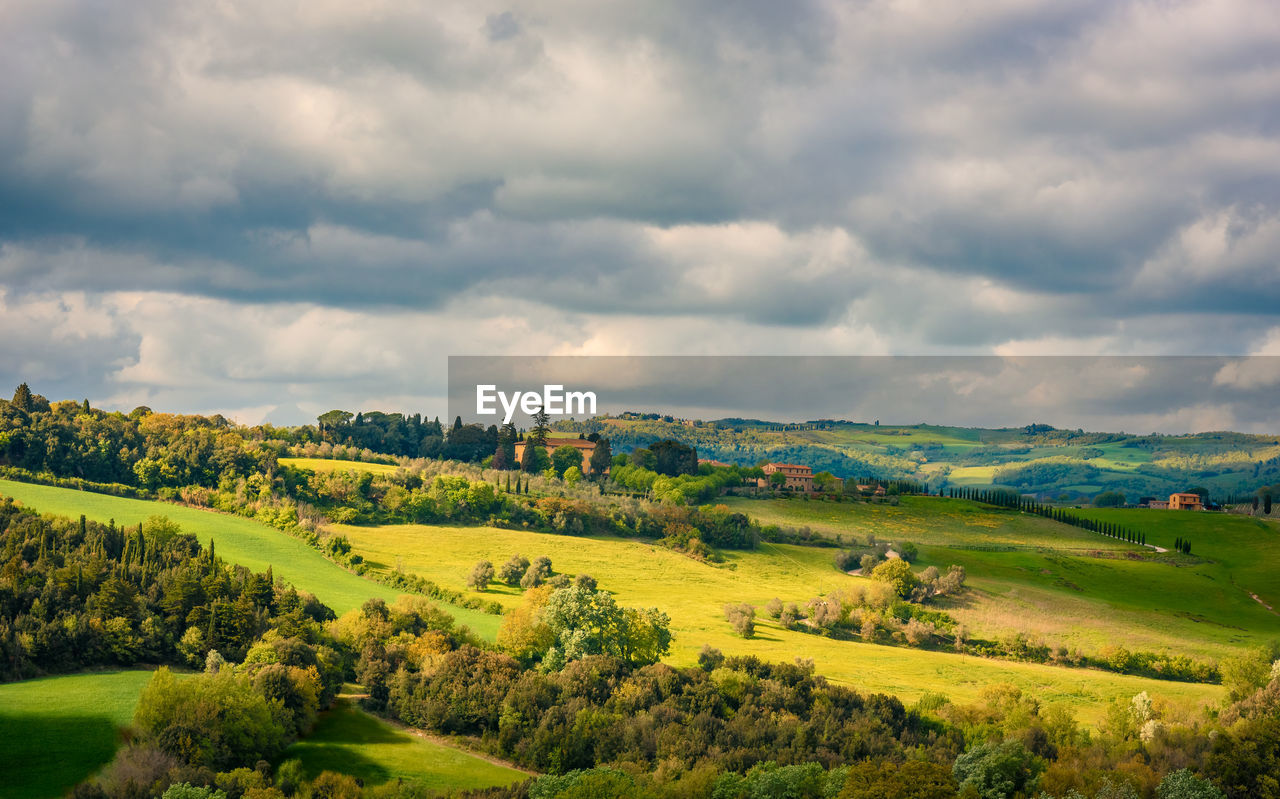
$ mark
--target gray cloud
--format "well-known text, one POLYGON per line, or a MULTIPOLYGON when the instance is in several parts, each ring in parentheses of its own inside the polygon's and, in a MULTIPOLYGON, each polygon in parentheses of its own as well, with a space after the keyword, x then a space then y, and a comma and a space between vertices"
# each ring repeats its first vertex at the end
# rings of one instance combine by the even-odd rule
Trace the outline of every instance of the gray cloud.
MULTIPOLYGON (((41 351, 46 373, 113 385, 122 362, 137 360, 158 317, 133 322, 114 305, 122 295, 168 296, 248 315, 286 308, 331 309, 364 320, 390 314, 424 326, 467 317, 501 321, 512 307, 537 314, 542 348, 797 352, 1248 352, 1267 347, 1280 323, 1280 20, 1266 0, 969 4, 727 3, 614 6, 558 0, 513 6, 452 2, 411 5, 135 2, 107 13, 98 3, 10 2, 0 14, 0 286, 11 309, 80 301, 118 331, 95 360, 58 342, 0 346, 5 372, 31 370, 29 352, 41 351)), ((258 345, 210 322, 209 331, 246 350, 258 345)), ((490 342, 496 351, 532 351, 509 337, 490 342)), ((206 375, 227 375, 216 363, 197 361, 206 375)), ((244 403, 269 404, 253 389, 244 403)))

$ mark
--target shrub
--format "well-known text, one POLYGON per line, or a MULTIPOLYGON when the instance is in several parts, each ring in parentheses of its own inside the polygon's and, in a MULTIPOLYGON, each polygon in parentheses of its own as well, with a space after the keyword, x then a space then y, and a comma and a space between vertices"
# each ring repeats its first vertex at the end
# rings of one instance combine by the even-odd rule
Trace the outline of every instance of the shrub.
POLYGON ((493 579, 495 575, 495 571, 492 563, 487 560, 481 560, 476 564, 468 577, 467 582, 467 586, 482 592, 486 590, 488 585, 493 579))
POLYGON ((755 628, 754 624, 755 610, 753 606, 747 603, 727 604, 724 609, 725 616, 735 631, 743 637, 749 639, 754 637, 755 628))

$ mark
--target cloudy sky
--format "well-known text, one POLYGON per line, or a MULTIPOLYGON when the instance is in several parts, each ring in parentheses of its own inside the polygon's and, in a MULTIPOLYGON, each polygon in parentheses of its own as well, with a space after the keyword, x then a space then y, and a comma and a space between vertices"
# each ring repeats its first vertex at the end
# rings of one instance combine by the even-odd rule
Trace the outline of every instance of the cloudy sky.
POLYGON ((8 0, 0 6, 0 381, 111 407, 224 412, 244 421, 300 422, 334 406, 442 412, 448 354, 1280 354, 1280 17, 1273 0, 936 3, 914 0, 671 3, 525 2, 341 3, 8 0))

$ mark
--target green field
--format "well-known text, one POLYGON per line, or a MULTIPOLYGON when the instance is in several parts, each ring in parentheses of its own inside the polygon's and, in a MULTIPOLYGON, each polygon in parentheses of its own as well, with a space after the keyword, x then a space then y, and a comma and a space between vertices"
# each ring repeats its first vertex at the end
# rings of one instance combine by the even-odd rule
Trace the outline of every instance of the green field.
POLYGON ((340 697, 334 708, 324 713, 312 733, 286 750, 283 759, 299 758, 311 779, 326 769, 357 777, 367 785, 378 785, 397 778, 435 790, 466 790, 506 785, 526 779, 525 773, 395 727, 365 712, 349 697, 340 697))
POLYGON ((1129 649, 1182 654, 1213 661, 1280 635, 1280 619, 1249 597, 1249 591, 1280 601, 1280 534, 1256 520, 1213 514, 1175 514, 1159 511, 1079 511, 1149 532, 1148 542, 1170 548, 1177 534, 1205 540, 1202 553, 1220 562, 1202 563, 1172 555, 1157 558, 1152 550, 1024 513, 986 507, 967 501, 925 497, 903 497, 900 505, 730 498, 726 504, 765 522, 793 526, 806 525, 829 536, 864 540, 868 532, 885 541, 912 541, 920 546, 918 566, 959 564, 966 568, 971 594, 946 609, 978 637, 995 638, 1012 631, 1086 653, 1097 653, 1120 642, 1129 649), (1197 525, 1209 525, 1219 532, 1195 531, 1197 525))
MULTIPOLYGON (((1128 698, 1143 690, 1188 709, 1220 700, 1224 692, 1217 686, 1158 681, 1089 670, 991 660, 945 653, 841 641, 785 629, 759 616, 756 638, 747 641, 733 634, 723 616, 723 605, 745 601, 760 606, 773 597, 801 603, 859 579, 836 571, 831 562, 832 549, 766 544, 758 553, 727 552, 725 565, 709 565, 648 543, 614 538, 578 538, 515 530, 416 525, 341 528, 357 550, 373 563, 388 564, 399 558, 405 569, 459 590, 475 562, 485 558, 499 565, 513 554, 551 557, 556 572, 592 574, 622 605, 659 607, 670 615, 676 640, 669 661, 678 665, 693 664, 704 643, 732 654, 753 654, 774 662, 812 657, 819 673, 862 690, 894 693, 910 703, 926 692, 941 692, 963 702, 975 699, 985 685, 1010 682, 1047 702, 1070 704, 1083 722, 1098 722, 1112 698, 1128 698)), ((522 602, 517 590, 499 585, 486 593, 510 608, 522 602)))
MULTIPOLYGON (((1148 543, 1171 548, 1178 537, 1191 540, 1194 559, 1206 561, 1187 568, 1203 580, 1197 582, 1202 591, 1229 594, 1234 593, 1255 594, 1274 608, 1280 609, 1280 525, 1247 516, 1213 512, 1177 511, 1154 509, 1089 509, 1077 511, 1082 516, 1121 524, 1146 533, 1148 543)), ((1280 639, 1280 627, 1273 632, 1280 639)))
POLYGON ((1078 528, 1010 510, 996 509, 968 501, 918 496, 903 496, 896 505, 888 503, 836 502, 819 500, 728 497, 717 500, 766 524, 794 527, 807 526, 833 540, 838 534, 845 541, 864 541, 869 532, 881 540, 906 540, 920 545, 1046 548, 1069 550, 1134 550, 1138 548, 1078 528))
POLYGON ((121 728, 130 723, 141 689, 151 677, 151 671, 131 670, 44 678, 0 685, 0 797, 7 799, 46 799, 61 795, 110 761, 121 739, 121 728))
MULTIPOLYGON (((302 541, 250 519, 167 503, 130 499, 54 487, 0 480, 0 495, 12 497, 41 512, 77 518, 81 514, 102 523, 114 518, 117 524, 135 525, 153 515, 164 515, 178 523, 185 532, 197 535, 204 546, 213 539, 217 554, 228 562, 262 571, 271 565, 274 575, 291 583, 300 590, 312 593, 340 614, 357 607, 374 596, 392 603, 398 594, 395 590, 347 571, 332 562, 302 541)), ((492 640, 501 621, 497 616, 441 603, 442 607, 481 636, 492 640)))
POLYGON ((399 467, 393 465, 334 459, 295 457, 283 457, 278 459, 280 465, 303 469, 308 469, 318 473, 340 471, 365 472, 377 475, 394 474, 399 467))

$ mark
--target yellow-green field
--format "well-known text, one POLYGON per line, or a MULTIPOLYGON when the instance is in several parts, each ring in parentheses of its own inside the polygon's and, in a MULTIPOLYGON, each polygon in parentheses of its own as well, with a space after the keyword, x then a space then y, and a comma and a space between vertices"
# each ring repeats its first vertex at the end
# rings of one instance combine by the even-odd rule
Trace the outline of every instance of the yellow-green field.
POLYGON ((340 471, 365 472, 377 475, 394 474, 398 467, 393 465, 346 460, 302 457, 283 457, 278 459, 280 465, 303 469, 308 469, 318 473, 340 471))
POLYGON ((362 780, 365 785, 379 785, 392 780, 401 780, 433 790, 468 790, 507 785, 527 778, 527 774, 394 726, 361 710, 351 697, 340 697, 333 709, 323 713, 312 733, 286 750, 284 759, 299 758, 309 778, 313 778, 325 770, 348 774, 362 780))
MULTIPOLYGON (((381 569, 399 559, 405 569, 458 589, 476 561, 486 558, 498 566, 516 552, 526 557, 549 556, 557 572, 591 574, 624 605, 657 607, 670 614, 676 639, 669 662, 690 665, 705 643, 731 654, 753 654, 772 661, 812 658, 819 673, 866 691, 890 692, 911 703, 926 692, 940 692, 960 701, 974 700, 985 685, 1009 681, 1048 703, 1068 703, 1083 722, 1098 722, 1112 698, 1126 699, 1143 690, 1189 710, 1222 700, 1223 690, 1216 686, 1166 682, 1094 671, 983 659, 952 654, 840 641, 788 630, 758 616, 757 637, 747 641, 733 634, 723 616, 723 605, 745 601, 760 606, 773 597, 800 602, 860 579, 837 572, 831 564, 831 550, 771 544, 754 553, 726 553, 726 564, 712 566, 643 542, 611 538, 578 538, 513 530, 415 525, 340 528, 357 550, 381 569)), ((517 590, 501 586, 486 593, 510 608, 522 602, 517 590)))
POLYGON ((864 541, 869 532, 882 541, 912 541, 920 546, 919 566, 965 566, 971 592, 945 608, 977 637, 994 638, 1013 631, 1092 655, 1119 644, 1131 650, 1174 653, 1212 661, 1280 637, 1280 618, 1249 597, 1251 591, 1280 602, 1280 534, 1255 520, 1216 514, 1174 514, 1158 511, 1078 511, 1148 532, 1149 542, 1171 548, 1176 534, 1204 541, 1197 549, 1213 562, 1176 557, 1156 558, 1149 549, 1017 511, 985 507, 972 502, 932 497, 903 497, 899 505, 729 498, 729 506, 770 524, 808 527, 827 536, 864 541))

